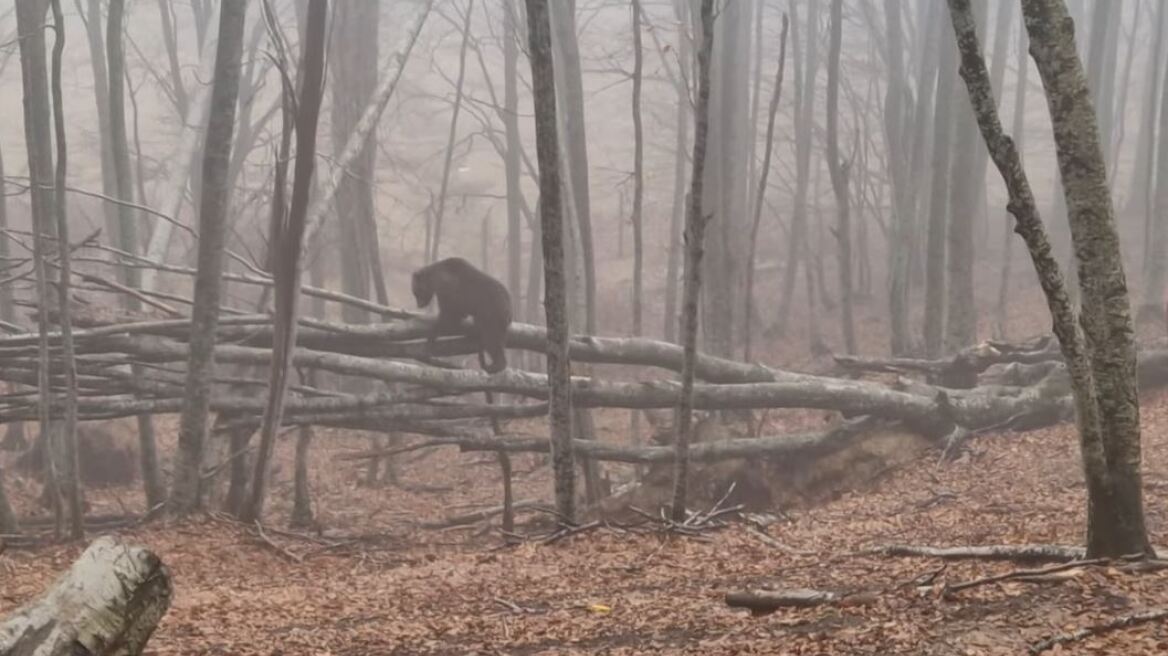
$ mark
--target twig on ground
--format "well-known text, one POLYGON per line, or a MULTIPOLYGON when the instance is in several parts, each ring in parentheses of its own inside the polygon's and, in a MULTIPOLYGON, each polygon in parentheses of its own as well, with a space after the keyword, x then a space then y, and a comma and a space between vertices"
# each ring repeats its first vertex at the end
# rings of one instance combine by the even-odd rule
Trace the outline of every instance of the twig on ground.
POLYGON ((1151 609, 1137 613, 1120 617, 1104 623, 1087 627, 1071 632, 1062 634, 1035 643, 1029 647, 1029 654, 1038 654, 1059 646, 1115 630, 1139 625, 1168 618, 1168 609, 1151 609))

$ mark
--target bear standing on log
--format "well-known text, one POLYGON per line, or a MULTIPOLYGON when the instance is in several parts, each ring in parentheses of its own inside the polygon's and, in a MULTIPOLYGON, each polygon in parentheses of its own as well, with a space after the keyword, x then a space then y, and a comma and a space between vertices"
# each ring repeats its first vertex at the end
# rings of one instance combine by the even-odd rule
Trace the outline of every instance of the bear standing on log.
POLYGON ((489 373, 497 373, 507 367, 504 345, 507 331, 512 320, 511 299, 507 288, 499 281, 478 269, 462 258, 452 257, 433 263, 414 272, 412 278, 412 290, 419 308, 427 307, 436 295, 438 303, 438 315, 435 327, 428 340, 431 349, 440 334, 457 334, 462 332, 461 322, 468 316, 472 318, 479 345, 479 358, 482 368, 489 373), (489 354, 491 361, 489 366, 483 354, 489 354))

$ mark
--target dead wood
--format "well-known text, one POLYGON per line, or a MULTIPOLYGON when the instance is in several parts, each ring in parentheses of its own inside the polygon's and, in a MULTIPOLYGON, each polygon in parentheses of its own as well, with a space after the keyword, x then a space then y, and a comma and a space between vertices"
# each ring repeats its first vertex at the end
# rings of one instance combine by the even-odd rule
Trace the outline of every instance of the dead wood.
MULTIPOLYGON (((418 523, 418 527, 426 529, 438 530, 475 524, 502 514, 508 510, 505 505, 494 507, 460 515, 451 516, 439 521, 418 523)), ((538 506, 548 506, 534 500, 513 502, 511 509, 516 512, 530 509, 534 509, 538 506)))
POLYGON ((1042 568, 1017 570, 945 586, 943 592, 947 595, 980 586, 1014 580, 1034 582, 1042 582, 1060 579, 1052 579, 1049 575, 1067 572, 1075 569, 1108 563, 1111 560, 1104 558, 1075 560, 1042 568))
POLYGON ((937 558, 945 560, 975 560, 1037 562, 1056 562, 1081 560, 1085 553, 1085 548, 1060 545, 1033 544, 1023 545, 991 545, 956 547, 937 547, 913 545, 885 545, 868 550, 864 553, 889 557, 920 557, 937 558))
POLYGON ((1119 629, 1131 627, 1168 618, 1168 609, 1150 609, 1141 612, 1123 616, 1101 624, 1085 627, 1072 632, 1061 634, 1035 643, 1029 647, 1029 654, 1038 654, 1055 648, 1064 645, 1119 629))
POLYGON ((728 592, 725 596, 725 603, 730 607, 745 608, 751 611, 752 616, 760 616, 769 614, 783 608, 810 608, 825 605, 867 605, 875 602, 876 594, 867 591, 847 593, 808 589, 783 589, 779 590, 745 590, 728 592))

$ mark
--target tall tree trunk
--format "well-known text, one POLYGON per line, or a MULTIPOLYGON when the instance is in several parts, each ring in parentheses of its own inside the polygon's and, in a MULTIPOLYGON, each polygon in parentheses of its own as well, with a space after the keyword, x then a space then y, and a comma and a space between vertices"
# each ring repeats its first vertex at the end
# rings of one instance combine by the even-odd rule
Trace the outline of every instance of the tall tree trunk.
POLYGON ((63 439, 68 481, 66 487, 70 524, 70 535, 74 540, 83 538, 83 508, 77 435, 77 376, 71 314, 71 255, 66 198, 64 190, 67 185, 67 150, 62 82, 62 61, 66 36, 64 19, 59 0, 51 0, 55 37, 52 55, 52 76, 51 81, 56 154, 54 182, 54 204, 60 273, 58 288, 58 320, 61 332, 62 366, 64 370, 65 386, 63 439))
POLYGON ((1078 267, 1082 301, 1082 326, 1097 388, 1103 458, 1090 464, 1106 463, 1106 472, 1098 472, 1108 484, 1107 493, 1089 498, 1087 549, 1089 556, 1118 556, 1135 553, 1153 554, 1144 522, 1141 476, 1140 417, 1135 370, 1136 352, 1128 292, 1096 115, 1089 99, 1088 83, 1075 48, 1073 27, 1062 0, 1023 0, 1023 11, 1031 42, 1030 51, 1046 90, 1078 267))
MULTIPOLYGON (((977 310, 974 292, 974 276, 975 222, 980 210, 980 199, 983 193, 985 158, 982 154, 983 148, 969 102, 958 93, 954 99, 953 118, 954 143, 951 164, 949 198, 950 205, 948 228, 946 233, 947 249, 945 260, 947 267, 947 285, 944 344, 946 352, 956 352, 975 343, 977 338, 977 310), (979 163, 982 171, 980 181, 976 171, 979 163)), ((985 29, 989 3, 982 2, 975 9, 978 31, 985 29)), ((943 73, 954 78, 955 69, 943 73)))
MULTIPOLYGON (((110 0, 106 41, 108 57, 109 85, 107 97, 109 101, 108 116, 109 135, 106 139, 110 151, 115 197, 124 202, 132 202, 134 197, 130 164, 125 109, 125 61, 123 43, 125 0, 110 0)), ((156 444, 151 415, 140 415, 137 419, 140 465, 148 508, 154 508, 165 500, 165 489, 158 466, 156 444)), ((118 247, 125 252, 136 255, 141 249, 137 228, 138 216, 125 203, 117 205, 118 247)), ((122 267, 122 283, 134 289, 141 287, 140 270, 134 267, 122 267)), ((141 303, 133 296, 125 296, 126 308, 134 312, 140 309, 141 303)))
MULTIPOLYGON (((1027 54, 1028 37, 1025 29, 1019 29, 1017 64, 1018 77, 1015 87, 1012 134, 1020 165, 1024 162, 1025 112, 1030 63, 1027 54)), ((1012 249, 1013 241, 1011 231, 1007 225, 1003 231, 1003 263, 1001 269, 996 316, 996 338, 1004 340, 1008 338, 1008 313, 1010 288, 1015 282, 1012 275, 1012 249)), ((1007 217, 1007 223, 1013 223, 1013 219, 1007 217)))
POLYGON ((934 117, 931 190, 929 201, 926 258, 926 277, 924 335, 926 357, 933 358, 941 355, 945 322, 946 229, 948 222, 948 203, 950 166, 953 134, 952 108, 954 99, 956 68, 956 52, 952 40, 941 37, 934 117))
MULTIPOLYGON (((114 172, 110 142, 109 106, 108 91, 109 87, 105 41, 102 30, 101 0, 88 0, 83 8, 80 0, 75 0, 75 7, 85 23, 90 60, 94 81, 94 95, 97 105, 98 133, 101 162, 102 184, 103 193, 112 198, 116 193, 116 180, 114 172)), ((119 244, 117 207, 110 203, 103 203, 102 208, 107 238, 111 244, 119 244)))
MULTIPOLYGON (((819 0, 808 0, 806 64, 801 66, 801 53, 798 43, 798 29, 793 30, 792 39, 795 74, 794 90, 796 111, 795 128, 796 166, 796 179, 790 231, 788 238, 788 249, 778 309, 778 332, 784 335, 791 310, 795 281, 799 265, 812 266, 808 253, 804 250, 807 242, 807 200, 814 128, 815 80, 818 68, 818 46, 819 0)), ((792 4, 793 23, 798 24, 794 3, 792 4)))
MULTIPOLYGON (((8 262, 11 255, 10 235, 6 232, 9 227, 7 197, 5 185, 5 172, 3 155, 0 151, 0 260, 8 262)), ((0 321, 15 325, 17 320, 12 289, 11 285, 0 285, 0 321)), ((7 444, 18 444, 22 445, 26 443, 24 422, 13 422, 8 424, 2 443, 7 444)))
POLYGON ((780 37, 780 51, 773 93, 768 110, 767 125, 763 159, 753 207, 753 221, 750 235, 745 296, 744 359, 750 360, 752 353, 752 341, 753 293, 755 274, 755 258, 762 213, 762 208, 770 168, 773 146, 775 121, 783 84, 789 23, 787 14, 783 13, 780 37))
POLYGON ((680 335, 683 345, 682 388, 675 422, 677 433, 675 440, 676 457, 673 496, 671 513, 674 523, 686 520, 689 457, 688 450, 693 428, 693 401, 698 321, 698 305, 701 281, 701 264, 705 226, 710 216, 703 214, 703 187, 706 150, 710 119, 709 111, 711 92, 711 59, 714 41, 714 29, 713 0, 701 0, 700 15, 700 45, 698 49, 697 96, 694 112, 695 125, 691 181, 686 221, 686 256, 682 314, 680 322, 680 335))
POLYGON ((171 511, 182 516, 201 508, 201 465, 206 435, 214 361, 215 332, 218 324, 223 252, 231 190, 226 185, 235 121, 247 0, 223 0, 221 4, 218 39, 207 132, 203 154, 203 170, 199 209, 198 273, 195 282, 191 324, 191 338, 185 392, 186 403, 181 416, 174 476, 169 503, 171 511))
POLYGON ((632 22, 634 57, 632 100, 632 115, 634 130, 634 180, 633 205, 631 218, 634 245, 633 290, 633 335, 640 337, 643 333, 643 262, 644 256, 642 215, 644 191, 643 163, 644 140, 641 105, 643 60, 641 28, 641 0, 632 0, 632 22))
POLYGON ((686 202, 686 147, 688 143, 690 106, 691 102, 688 83, 689 77, 686 71, 690 65, 691 54, 690 41, 687 34, 689 0, 673 0, 678 28, 678 53, 679 69, 676 104, 673 194, 669 228, 669 244, 664 305, 664 339, 668 342, 674 342, 678 318, 677 307, 678 284, 682 245, 681 238, 686 202))
MULTIPOLYGON (((337 155, 343 149, 372 98, 377 81, 378 68, 370 62, 378 62, 378 28, 381 10, 379 2, 341 2, 336 4, 332 42, 334 49, 329 61, 332 71, 332 139, 337 155)), ((343 292, 362 298, 370 298, 370 284, 373 267, 368 241, 371 236, 367 227, 373 224, 374 207, 372 193, 376 138, 371 132, 336 189, 337 230, 346 255, 340 263, 343 292)), ((342 309, 343 321, 350 323, 365 323, 370 319, 367 311, 352 306, 342 309)))
POLYGON ((473 14, 474 0, 468 0, 462 34, 462 39, 459 56, 458 72, 455 84, 455 96, 449 128, 447 148, 444 157, 441 181, 434 216, 434 225, 432 235, 431 250, 427 262, 437 262, 441 243, 442 229, 449 179, 457 137, 458 121, 462 106, 466 64, 466 57, 470 36, 471 19, 473 14))
POLYGON ((561 522, 575 525, 575 472, 572 445, 572 406, 570 381, 571 369, 567 346, 569 331, 567 312, 559 149, 557 131, 555 76, 553 68, 551 29, 548 12, 548 0, 526 0, 528 31, 540 185, 540 209, 545 285, 545 310, 548 334, 547 366, 549 385, 549 408, 556 508, 561 522))
POLYGON ((578 226, 585 285, 585 331, 589 334, 596 334, 596 297, 595 257, 591 217, 589 171, 584 104, 583 77, 576 31, 576 0, 562 0, 549 4, 553 43, 559 55, 559 83, 563 85, 561 92, 565 105, 560 112, 563 123, 566 142, 563 149, 568 166, 568 185, 578 226))
POLYGON ((50 397, 48 323, 48 311, 56 302, 55 276, 46 263, 50 246, 47 242, 56 236, 51 120, 52 114, 49 97, 44 30, 48 0, 31 0, 17 4, 16 11, 22 80, 25 139, 30 182, 31 224, 34 232, 33 253, 37 297, 41 311, 37 313, 38 347, 39 442, 37 446, 45 452, 45 492, 54 513, 56 534, 60 534, 62 527, 61 491, 59 486, 57 441, 54 436, 61 429, 58 423, 50 420, 49 403, 50 397))
POLYGON ((884 11, 887 34, 886 43, 889 78, 884 105, 884 132, 889 172, 892 188, 892 214, 889 231, 888 251, 889 309, 891 341, 890 348, 894 356, 908 354, 912 346, 908 318, 910 261, 913 226, 913 212, 909 187, 913 174, 909 169, 905 138, 905 110, 902 100, 908 96, 903 63, 903 45, 900 0, 884 0, 884 11))
MULTIPOLYGON (((260 442, 253 475, 250 498, 241 515, 243 521, 250 523, 262 519, 271 460, 277 432, 281 426, 296 335, 302 268, 300 264, 315 165, 316 139, 320 108, 323 94, 328 0, 309 0, 300 70, 299 96, 295 104, 296 153, 291 197, 286 215, 278 205, 282 217, 271 239, 276 256, 273 263, 275 314, 269 394, 260 431, 260 442)), ((275 195, 282 206, 283 190, 277 189, 275 195)), ((284 178, 278 175, 276 183, 283 186, 284 178)), ((285 93, 291 94, 293 90, 285 87, 285 93)))
POLYGON ((842 46, 842 0, 833 0, 830 9, 830 33, 827 74, 826 143, 829 174, 836 201, 837 221, 835 232, 838 250, 838 266, 841 300, 841 321, 845 349, 848 354, 856 352, 853 313, 852 286, 852 239, 850 217, 849 173, 847 166, 841 159, 838 140, 840 53, 842 46))
MULTIPOLYGON (((1139 135, 1132 184, 1128 196, 1128 212, 1143 211, 1149 225, 1153 219, 1151 194, 1155 161, 1155 133, 1157 122, 1160 87, 1164 79, 1164 66, 1165 36, 1168 32, 1168 3, 1157 2, 1154 23, 1153 47, 1145 66, 1145 77, 1139 135)), ((1150 240, 1145 238, 1144 266, 1147 266, 1150 240)))
MULTIPOLYGON (((507 242, 508 246, 507 269, 508 286, 513 297, 519 298, 522 288, 522 225, 521 206, 523 202, 523 193, 521 185, 520 160, 522 153, 518 119, 518 29, 516 11, 512 0, 503 0, 504 108, 502 116, 504 127, 506 150, 504 160, 507 200, 507 242)), ((531 323, 534 319, 525 313, 520 318, 531 323)), ((534 293, 529 289, 526 294, 534 293)))

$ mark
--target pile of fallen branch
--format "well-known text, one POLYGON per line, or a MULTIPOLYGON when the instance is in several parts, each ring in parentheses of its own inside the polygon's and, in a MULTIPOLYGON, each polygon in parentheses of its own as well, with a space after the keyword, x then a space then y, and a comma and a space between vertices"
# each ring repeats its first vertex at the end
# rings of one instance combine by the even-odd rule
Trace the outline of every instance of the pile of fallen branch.
MULTIPOLYGON (((514 368, 492 375, 436 359, 475 353, 476 344, 465 336, 439 340, 431 352, 425 342, 433 322, 414 313, 319 288, 303 287, 304 295, 377 313, 385 323, 354 325, 313 318, 301 318, 293 364, 310 384, 291 385, 284 423, 429 435, 428 445, 455 445, 465 450, 547 451, 548 439, 490 431, 488 420, 539 417, 546 413, 547 377, 514 368), (510 402, 491 405, 477 400, 486 391, 509 396, 510 402), (365 379, 363 388, 347 384, 350 379, 365 379), (382 391, 352 393, 353 388, 382 391)), ((989 430, 1031 429, 1073 416, 1066 374, 1049 338, 1020 345, 987 343, 943 362, 838 358, 853 373, 863 371, 935 374, 957 368, 986 380, 969 388, 945 387, 902 377, 892 382, 811 375, 702 355, 697 362, 696 409, 806 408, 840 412, 847 417, 899 425, 952 449, 970 435, 989 430), (1042 367, 1041 376, 1009 378, 993 367, 1042 367)), ((131 288, 115 281, 118 267, 137 266, 189 277, 194 271, 111 250, 91 237, 74 249, 79 289, 136 297, 155 315, 103 314, 95 309, 114 304, 78 304, 74 316, 79 418, 88 420, 179 412, 184 403, 185 366, 189 353, 190 321, 179 308, 190 304, 178 294, 131 288)), ((215 357, 221 375, 214 380, 211 409, 219 414, 218 431, 258 427, 263 413, 267 377, 223 374, 256 371, 270 364, 273 329, 270 316, 226 307, 217 331, 215 357)), ((0 337, 0 380, 13 383, 0 398, 0 423, 37 419, 38 397, 34 389, 38 366, 36 333, 19 333, 0 337)), ((844 446, 864 430, 853 421, 827 431, 715 442, 693 446, 690 457, 708 461, 776 454, 791 455, 844 446)), ((676 404, 681 386, 670 376, 644 383, 602 379, 603 368, 592 368, 593 377, 573 377, 573 403, 588 408, 670 408, 676 404)), ((580 362, 680 372, 682 348, 652 339, 575 336, 570 343, 571 359, 580 362)), ((576 447, 585 458, 640 463, 670 461, 674 456, 671 447, 638 447, 578 441, 576 447)), ((1168 349, 1142 352, 1139 371, 1145 387, 1168 384, 1168 349)), ((513 323, 506 345, 511 349, 543 353, 547 340, 543 327, 513 323)), ((62 413, 64 382, 59 333, 49 334, 53 415, 62 413)), ((264 290, 273 284, 263 271, 251 266, 246 273, 225 274, 230 283, 264 290)))

